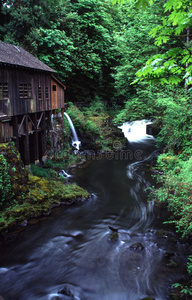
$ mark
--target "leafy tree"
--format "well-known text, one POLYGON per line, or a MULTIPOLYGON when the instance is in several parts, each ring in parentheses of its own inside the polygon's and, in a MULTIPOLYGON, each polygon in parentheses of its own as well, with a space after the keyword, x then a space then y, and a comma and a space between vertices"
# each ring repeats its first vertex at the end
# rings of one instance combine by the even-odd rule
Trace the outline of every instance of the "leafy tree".
POLYGON ((192 120, 191 122, 192 107, 191 98, 179 93, 173 97, 167 97, 163 99, 157 99, 160 105, 164 106, 164 109, 162 121, 162 128, 158 137, 158 141, 161 145, 163 143, 167 150, 173 150, 175 155, 176 154, 182 153, 188 156, 191 154, 192 144, 191 138, 192 132, 192 120))
POLYGON ((188 0, 180 1, 167 0, 164 5, 164 10, 166 15, 162 19, 162 24, 154 28, 150 31, 150 35, 155 38, 155 43, 157 46, 161 46, 159 53, 153 56, 147 61, 145 66, 136 73, 140 79, 147 79, 152 82, 156 83, 157 82, 161 84, 177 84, 181 83, 187 85, 187 86, 192 84, 192 69, 191 65, 192 57, 192 47, 190 41, 190 27, 192 23, 192 12, 191 1, 188 0), (162 52, 162 45, 166 45, 165 51, 162 52))
POLYGON ((149 86, 145 84, 131 85, 135 78, 135 74, 139 68, 140 68, 144 65, 147 58, 156 53, 157 48, 154 44, 154 39, 149 36, 148 33, 155 26, 160 23, 160 16, 157 17, 157 12, 162 11, 162 3, 160 0, 156 5, 144 11, 142 11, 135 9, 134 5, 130 4, 126 6, 127 12, 127 22, 124 26, 123 31, 117 33, 115 37, 116 39, 116 50, 120 53, 121 57, 118 65, 114 68, 115 70, 114 78, 115 80, 116 93, 115 95, 118 99, 118 101, 123 102, 129 100, 133 97, 137 97, 137 92, 139 93, 145 89, 149 89, 149 86))
POLYGON ((74 61, 72 57, 74 55, 75 49, 72 41, 69 38, 68 39, 64 30, 60 30, 58 24, 51 22, 50 28, 46 28, 40 27, 36 32, 39 38, 38 55, 40 60, 44 61, 49 66, 56 70, 61 79, 65 79, 72 71, 74 67, 74 61))
POLYGON ((121 30, 122 24, 125 18, 125 14, 120 10, 118 6, 113 7, 110 0, 101 1, 85 0, 77 0, 72 2, 68 1, 62 12, 63 16, 59 21, 51 23, 51 28, 46 29, 42 27, 37 30, 37 35, 40 39, 38 51, 39 57, 47 63, 51 61, 51 65, 54 69, 59 71, 60 79, 66 82, 68 94, 68 98, 74 101, 91 101, 96 98, 104 99, 109 101, 114 92, 114 80, 112 76, 113 71, 112 67, 117 64, 118 53, 114 46, 115 42, 114 35, 115 32, 121 30), (60 38, 56 38, 59 34, 60 38), (65 19, 64 17, 65 10, 65 19))
POLYGON ((117 64, 117 54, 114 48, 114 33, 120 30, 125 18, 123 19, 124 14, 118 6, 111 6, 111 0, 100 1, 96 2, 93 0, 47 0, 11 0, 4 2, 7 4, 3 6, 3 15, 7 17, 7 22, 3 21, 0 28, 1 32, 1 39, 7 42, 20 45, 38 57, 57 71, 60 78, 67 86, 68 97, 74 101, 91 101, 95 98, 105 98, 109 101, 114 89, 114 80, 111 74, 113 72, 112 67, 117 64))
POLYGON ((35 54, 37 49, 38 43, 38 39, 36 33, 36 29, 41 26, 45 27, 49 27, 51 21, 57 19, 58 14, 59 16, 60 9, 59 9, 61 2, 60 0, 47 0, 49 1, 41 0, 9 0, 4 2, 3 9, 4 19, 8 20, 2 23, 1 31, 5 42, 14 43, 22 46, 31 52, 35 54))

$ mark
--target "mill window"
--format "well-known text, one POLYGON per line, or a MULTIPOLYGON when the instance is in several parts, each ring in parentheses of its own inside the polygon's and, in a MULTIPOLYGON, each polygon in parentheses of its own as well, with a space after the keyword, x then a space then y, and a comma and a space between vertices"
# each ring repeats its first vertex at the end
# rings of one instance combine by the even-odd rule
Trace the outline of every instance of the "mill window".
POLYGON ((42 92, 41 87, 38 87, 38 99, 41 100, 42 100, 42 92))
POLYGON ((45 97, 47 101, 49 98, 49 92, 48 87, 45 87, 45 97))
POLYGON ((56 85, 53 85, 52 88, 53 91, 56 91, 56 85))
POLYGON ((24 99, 31 98, 32 98, 32 88, 31 84, 20 84, 19 87, 19 97, 24 99))
POLYGON ((7 99, 8 97, 8 83, 0 83, 0 99, 7 99))

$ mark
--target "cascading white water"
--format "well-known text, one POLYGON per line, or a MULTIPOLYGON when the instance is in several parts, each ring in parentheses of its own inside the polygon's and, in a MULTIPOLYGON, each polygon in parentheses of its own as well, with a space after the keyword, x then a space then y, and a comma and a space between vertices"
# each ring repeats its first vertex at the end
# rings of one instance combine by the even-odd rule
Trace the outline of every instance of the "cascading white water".
POLYGON ((58 175, 63 177, 63 178, 67 179, 73 176, 71 175, 69 175, 69 174, 65 172, 66 171, 62 169, 58 174, 58 175))
POLYGON ((138 120, 140 121, 136 121, 123 123, 123 125, 119 127, 122 131, 123 132, 125 137, 127 138, 129 142, 138 142, 150 139, 154 139, 154 137, 152 136, 147 134, 147 125, 152 124, 152 122, 148 120, 138 120))
POLYGON ((75 149, 79 150, 81 145, 81 141, 79 141, 75 128, 71 119, 67 113, 65 112, 64 114, 68 121, 69 122, 72 134, 72 145, 75 149))

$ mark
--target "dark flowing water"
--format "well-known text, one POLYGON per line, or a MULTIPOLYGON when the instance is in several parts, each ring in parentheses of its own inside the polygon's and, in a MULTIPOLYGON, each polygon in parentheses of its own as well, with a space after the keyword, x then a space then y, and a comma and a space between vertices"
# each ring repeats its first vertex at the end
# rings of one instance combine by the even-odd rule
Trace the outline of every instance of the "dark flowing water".
POLYGON ((172 283, 178 280, 184 275, 187 253, 185 245, 173 241, 174 234, 170 233, 166 236, 160 238, 155 234, 158 224, 153 212, 153 202, 147 202, 147 193, 146 188, 151 185, 150 173, 145 172, 145 163, 155 155, 155 147, 152 143, 142 144, 136 144, 130 148, 129 157, 110 155, 90 161, 88 167, 76 170, 74 174, 74 180, 95 195, 91 199, 82 204, 68 207, 63 206, 53 210, 52 215, 36 224, 29 226, 13 240, 2 243, 0 254, 0 295, 6 300, 28 300, 37 299, 41 300, 56 299, 107 300, 139 300, 147 296, 153 297, 157 300, 169 299, 168 294, 168 289, 172 283), (174 251, 174 259, 178 265, 175 269, 170 268, 165 254, 167 250, 174 251), (110 239, 112 232, 107 226, 118 228, 120 236, 115 240, 110 239), (129 248, 136 243, 142 243, 143 250, 129 248))

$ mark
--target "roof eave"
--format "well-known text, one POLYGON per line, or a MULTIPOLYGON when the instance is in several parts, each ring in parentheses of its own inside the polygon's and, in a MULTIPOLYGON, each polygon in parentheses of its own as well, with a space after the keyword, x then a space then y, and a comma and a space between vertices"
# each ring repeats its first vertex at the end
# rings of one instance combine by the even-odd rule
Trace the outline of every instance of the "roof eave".
POLYGON ((12 64, 0 61, 0 65, 1 65, 14 68, 18 68, 22 69, 33 70, 41 72, 56 73, 56 71, 50 68, 50 70, 46 70, 41 68, 36 68, 24 66, 15 64, 12 64))

